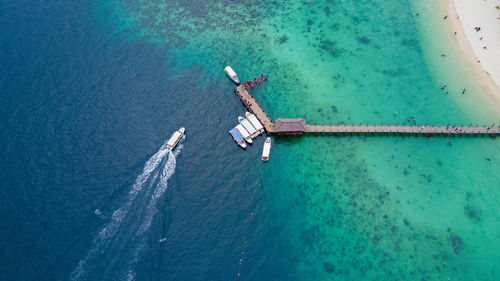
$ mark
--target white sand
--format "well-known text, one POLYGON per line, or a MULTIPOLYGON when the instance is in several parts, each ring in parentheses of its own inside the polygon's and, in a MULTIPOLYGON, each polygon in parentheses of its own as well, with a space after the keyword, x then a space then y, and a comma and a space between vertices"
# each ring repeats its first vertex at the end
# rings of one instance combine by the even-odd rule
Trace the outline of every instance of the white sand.
MULTIPOLYGON (((457 12, 465 34, 470 44, 475 55, 483 68, 498 86, 500 86, 500 9, 496 9, 495 6, 500 6, 500 0, 453 0, 457 12), (474 27, 480 27, 480 31, 476 31, 474 27)), ((447 19, 451 21, 456 20, 452 18, 447 19)))

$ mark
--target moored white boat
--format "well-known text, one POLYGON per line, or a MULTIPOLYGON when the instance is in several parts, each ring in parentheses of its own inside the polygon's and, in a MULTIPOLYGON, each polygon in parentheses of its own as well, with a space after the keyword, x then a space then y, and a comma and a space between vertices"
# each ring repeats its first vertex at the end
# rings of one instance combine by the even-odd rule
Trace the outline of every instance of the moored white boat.
POLYGON ((240 124, 239 124, 235 127, 236 129, 246 141, 247 143, 252 144, 252 142, 253 142, 251 137, 247 130, 240 124))
POLYGON ((240 116, 238 116, 238 120, 241 125, 247 130, 250 135, 250 137, 254 138, 254 137, 258 136, 258 133, 251 123, 246 119, 240 116))
POLYGON ((262 159, 262 161, 267 161, 269 160, 271 145, 271 138, 269 137, 267 137, 265 142, 263 146, 262 159))
POLYGON ((167 148, 168 146, 171 150, 175 148, 175 147, 184 134, 185 130, 185 128, 181 127, 178 131, 174 132, 174 133, 168 141, 167 144, 167 148))
POLYGON ((263 125, 260 122, 255 115, 249 112, 246 112, 245 115, 246 119, 250 121, 250 122, 259 134, 263 133, 264 131, 263 125))
POLYGON ((232 136, 235 141, 236 141, 238 145, 245 149, 246 148, 246 144, 245 141, 241 135, 236 128, 231 129, 229 132, 232 136))
POLYGON ((229 66, 226 66, 224 70, 228 76, 232 79, 234 83, 239 84, 240 82, 240 81, 234 70, 229 66))

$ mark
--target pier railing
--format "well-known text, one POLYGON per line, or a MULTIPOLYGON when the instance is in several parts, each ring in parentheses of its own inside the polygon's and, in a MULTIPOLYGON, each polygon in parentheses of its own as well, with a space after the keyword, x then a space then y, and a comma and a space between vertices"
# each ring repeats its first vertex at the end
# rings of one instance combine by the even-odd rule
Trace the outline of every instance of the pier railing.
POLYGON ((306 125, 305 130, 293 132, 280 132, 272 121, 255 99, 248 91, 244 84, 234 88, 235 92, 250 112, 254 113, 265 129, 267 133, 276 134, 286 134, 290 133, 297 134, 307 133, 314 134, 335 134, 339 135, 346 134, 370 134, 393 135, 454 135, 458 136, 463 135, 500 135, 500 127, 493 124, 490 126, 473 126, 472 124, 468 126, 453 126, 449 125, 445 126, 437 125, 438 126, 418 125, 342 125, 306 125))
POLYGON ((441 126, 428 126, 426 125, 422 126, 414 125, 416 126, 378 125, 338 125, 334 126, 326 125, 308 125, 306 128, 305 133, 320 133, 343 134, 388 134, 432 135, 495 135, 500 134, 500 126, 441 126))

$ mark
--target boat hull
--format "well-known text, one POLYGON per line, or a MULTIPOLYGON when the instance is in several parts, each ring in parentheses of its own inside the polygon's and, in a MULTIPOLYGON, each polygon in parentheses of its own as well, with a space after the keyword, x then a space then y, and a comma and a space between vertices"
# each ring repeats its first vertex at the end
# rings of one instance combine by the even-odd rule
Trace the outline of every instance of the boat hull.
POLYGON ((264 128, 263 126, 254 114, 249 113, 251 112, 246 112, 245 115, 246 119, 251 123, 258 133, 259 134, 263 133, 264 132, 264 128))
POLYGON ((174 132, 174 133, 171 137, 167 142, 167 147, 171 149, 171 150, 175 148, 175 147, 181 139, 184 134, 185 130, 185 128, 180 128, 178 131, 174 132))
POLYGON ((250 135, 250 137, 254 138, 259 135, 258 134, 258 133, 251 123, 246 119, 240 116, 238 118, 239 123, 247 130, 250 135))
POLYGON ((240 84, 240 81, 238 77, 234 71, 230 66, 227 66, 224 70, 226 73, 231 79, 234 83, 239 84, 240 84))
POLYGON ((229 131, 229 132, 238 145, 244 149, 246 148, 246 144, 243 138, 240 133, 235 129, 237 128, 233 128, 233 129, 229 131))
POLYGON ((263 150, 261 159, 265 162, 269 160, 271 145, 271 139, 268 137, 265 142, 263 146, 263 150))
POLYGON ((247 130, 240 124, 238 124, 235 128, 243 137, 247 143, 252 144, 252 142, 253 142, 251 137, 247 130))

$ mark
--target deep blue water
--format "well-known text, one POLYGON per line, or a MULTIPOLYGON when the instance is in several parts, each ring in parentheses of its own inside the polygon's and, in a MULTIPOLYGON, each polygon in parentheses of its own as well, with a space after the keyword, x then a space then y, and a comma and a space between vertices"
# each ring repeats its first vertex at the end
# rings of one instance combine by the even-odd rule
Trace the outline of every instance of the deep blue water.
POLYGON ((424 122, 498 122, 479 95, 443 95, 439 88, 445 80, 451 91, 467 86, 471 93, 481 93, 481 86, 456 63, 458 55, 446 50, 450 71, 438 71, 426 61, 426 54, 442 53, 440 45, 449 47, 437 27, 429 35, 419 21, 443 23, 434 1, 251 1, 167 1, 155 0, 33 1, 19 0, 1 4, 0 79, 0 280, 388 280, 393 278, 427 280, 490 280, 499 274, 496 265, 500 244, 491 242, 498 236, 498 143, 490 138, 453 138, 451 147, 444 138, 368 137, 364 136, 332 137, 273 138, 272 160, 265 164, 260 161, 261 136, 244 153, 227 133, 244 111, 222 69, 230 63, 244 80, 264 72, 271 79, 254 93, 273 118, 307 115, 308 120, 328 122, 404 122, 412 116, 424 122), (187 129, 186 139, 171 153, 162 144, 181 126, 187 129), (245 40, 234 40, 236 34, 245 40))
MULTIPOLYGON (((160 47, 137 40, 129 40, 128 35, 99 22, 112 12, 100 1, 21 1, 2 2, 0 24, 2 35, 0 50, 1 84, 0 109, 0 230, 0 280, 68 280, 77 265, 96 244, 93 240, 111 219, 112 213, 126 202, 128 193, 146 162, 179 126, 187 127, 187 136, 183 143, 184 147, 178 156, 175 174, 168 180, 168 189, 159 199, 151 227, 145 235, 146 250, 140 252, 132 271, 138 280, 225 280, 236 277, 240 260, 252 260, 253 276, 286 277, 285 261, 278 262, 280 227, 271 221, 274 216, 260 217, 249 214, 265 208, 255 175, 261 164, 248 166, 248 160, 257 163, 259 149, 242 154, 225 131, 216 128, 230 128, 236 122, 234 113, 242 110, 238 100, 232 94, 232 85, 200 80, 201 66, 168 65, 168 47, 160 47), (168 236, 163 243, 157 241, 168 236)), ((127 217, 116 236, 86 266, 86 276, 89 280, 120 279, 133 255, 127 250, 119 251, 131 238, 139 223, 127 217)), ((145 211, 149 200, 146 194, 133 205, 128 216, 145 211)))

